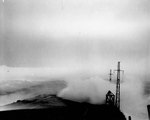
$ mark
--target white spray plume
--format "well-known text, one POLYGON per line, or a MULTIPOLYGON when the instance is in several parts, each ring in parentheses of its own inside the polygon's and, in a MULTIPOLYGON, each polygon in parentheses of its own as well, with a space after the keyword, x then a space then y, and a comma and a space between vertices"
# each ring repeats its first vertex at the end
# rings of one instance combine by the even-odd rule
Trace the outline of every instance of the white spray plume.
POLYGON ((83 78, 85 77, 79 78, 75 78, 68 80, 68 87, 61 91, 58 96, 73 100, 79 101, 83 102, 83 101, 87 102, 96 103, 103 103, 105 99, 105 96, 107 92, 109 89, 113 89, 114 86, 112 85, 107 81, 101 79, 100 77, 96 76, 97 77, 83 78))
MULTIPOLYGON (((81 102, 89 102, 93 104, 103 104, 105 101, 105 97, 108 90, 111 90, 115 95, 116 91, 115 92, 116 88, 115 80, 114 80, 111 82, 107 81, 109 80, 104 80, 103 78, 99 76, 89 77, 85 77, 81 76, 83 77, 76 77, 70 78, 67 80, 68 84, 68 87, 62 90, 58 95, 59 97, 63 97, 63 98, 81 102)), ((146 104, 147 106, 147 99, 144 97, 143 92, 143 82, 142 80, 136 77, 127 77, 129 78, 124 78, 123 82, 121 82, 121 111, 127 115, 125 116, 131 116, 134 118, 139 118, 142 120, 148 119, 146 104)))

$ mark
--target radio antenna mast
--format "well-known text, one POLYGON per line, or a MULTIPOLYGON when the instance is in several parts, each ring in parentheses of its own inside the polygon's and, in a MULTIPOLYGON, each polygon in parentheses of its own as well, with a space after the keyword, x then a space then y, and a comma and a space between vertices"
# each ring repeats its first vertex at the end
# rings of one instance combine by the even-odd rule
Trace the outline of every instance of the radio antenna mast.
POLYGON ((120 71, 124 71, 122 70, 120 70, 120 60, 118 63, 117 70, 114 71, 117 71, 117 77, 116 90, 116 97, 115 104, 118 109, 120 109, 120 71))
POLYGON ((112 75, 112 69, 110 69, 109 79, 110 83, 112 81, 112 77, 113 73, 112 75))

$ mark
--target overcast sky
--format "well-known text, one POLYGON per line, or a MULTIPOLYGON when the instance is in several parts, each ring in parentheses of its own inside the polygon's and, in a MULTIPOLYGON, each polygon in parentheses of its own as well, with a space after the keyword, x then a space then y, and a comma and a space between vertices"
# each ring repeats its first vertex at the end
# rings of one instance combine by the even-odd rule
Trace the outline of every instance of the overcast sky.
POLYGON ((115 63, 119 60, 125 64, 123 65, 130 67, 131 65, 136 66, 140 64, 140 69, 145 69, 144 65, 148 66, 149 45, 150 19, 150 0, 126 0, 122 1, 118 0, 52 0, 5 0, 1 8, 2 11, 1 14, 4 23, 2 24, 4 29, 3 28, 4 37, 0 42, 4 47, 1 51, 0 58, 1 56, 0 63, 1 65, 5 65, 11 67, 48 67, 69 66, 76 65, 81 67, 97 65, 105 67, 108 63, 110 65, 115 63))

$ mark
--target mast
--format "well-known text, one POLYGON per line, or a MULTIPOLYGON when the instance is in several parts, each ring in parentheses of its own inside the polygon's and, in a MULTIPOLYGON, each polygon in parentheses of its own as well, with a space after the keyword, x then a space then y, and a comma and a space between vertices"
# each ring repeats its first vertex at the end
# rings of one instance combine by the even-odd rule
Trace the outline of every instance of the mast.
POLYGON ((120 109, 120 71, 123 71, 121 70, 120 69, 120 61, 118 62, 117 71, 116 69, 117 73, 117 77, 116 90, 116 98, 115 103, 116 107, 120 109))
POLYGON ((110 68, 110 72, 109 77, 110 77, 109 80, 111 83, 112 79, 112 74, 113 76, 112 71, 110 68))

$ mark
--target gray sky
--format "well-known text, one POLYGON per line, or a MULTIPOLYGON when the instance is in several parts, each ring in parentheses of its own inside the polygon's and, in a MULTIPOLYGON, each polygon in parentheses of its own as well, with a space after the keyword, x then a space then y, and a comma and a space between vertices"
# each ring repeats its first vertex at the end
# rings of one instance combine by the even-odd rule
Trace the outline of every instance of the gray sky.
POLYGON ((48 0, 45 1, 41 0, 6 0, 3 4, 4 8, 3 11, 4 17, 4 38, 0 42, 5 46, 3 49, 3 54, 1 54, 1 64, 6 65, 12 67, 56 67, 56 66, 76 64, 83 67, 88 64, 92 64, 96 62, 99 66, 106 64, 114 64, 112 61, 120 60, 129 66, 141 63, 142 65, 147 64, 149 51, 149 42, 150 34, 149 36, 150 26, 150 0, 126 0, 122 1, 116 0, 113 1, 109 0, 48 0))

